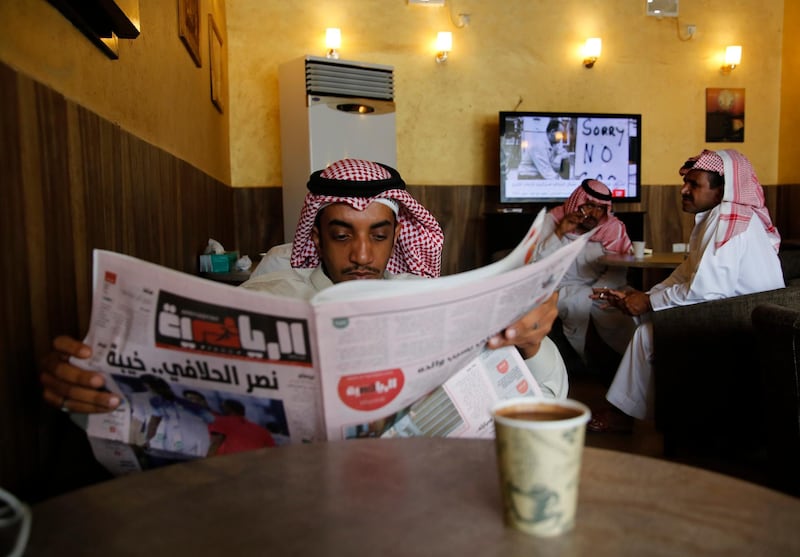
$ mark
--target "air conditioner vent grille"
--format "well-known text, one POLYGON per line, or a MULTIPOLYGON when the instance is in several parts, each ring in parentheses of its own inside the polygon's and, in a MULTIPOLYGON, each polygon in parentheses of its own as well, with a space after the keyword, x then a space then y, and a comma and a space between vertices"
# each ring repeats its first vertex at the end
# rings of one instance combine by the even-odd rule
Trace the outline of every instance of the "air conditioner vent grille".
POLYGON ((317 94, 341 96, 350 96, 374 99, 393 100, 393 70, 389 67, 370 67, 363 65, 349 65, 345 63, 307 59, 305 64, 306 74, 306 94, 317 94))

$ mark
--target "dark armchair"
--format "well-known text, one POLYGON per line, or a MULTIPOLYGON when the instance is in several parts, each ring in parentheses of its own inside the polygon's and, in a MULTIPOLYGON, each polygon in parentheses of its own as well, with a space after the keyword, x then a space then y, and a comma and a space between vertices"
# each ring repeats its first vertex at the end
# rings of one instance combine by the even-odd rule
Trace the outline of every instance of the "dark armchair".
POLYGON ((708 456, 750 462, 754 455, 763 454, 765 404, 762 400, 759 353, 750 313, 758 306, 766 303, 800 310, 800 286, 793 282, 800 277, 800 249, 780 253, 786 283, 792 285, 780 289, 653 312, 654 342, 655 418, 657 429, 663 434, 665 455, 673 457, 688 455, 703 457, 708 456))
POLYGON ((761 375, 761 385, 765 407, 764 419, 767 460, 767 470, 770 483, 776 489, 800 496, 800 310, 772 304, 756 306, 752 313, 752 323, 757 338, 761 375))

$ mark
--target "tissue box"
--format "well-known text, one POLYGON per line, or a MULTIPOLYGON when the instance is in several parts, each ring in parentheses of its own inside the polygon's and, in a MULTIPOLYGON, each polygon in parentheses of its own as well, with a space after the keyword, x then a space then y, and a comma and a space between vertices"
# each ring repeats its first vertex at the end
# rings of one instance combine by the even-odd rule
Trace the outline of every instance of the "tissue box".
POLYGON ((231 252, 226 252, 222 254, 206 254, 200 255, 200 272, 225 273, 230 271, 235 265, 236 260, 239 258, 238 251, 231 252))

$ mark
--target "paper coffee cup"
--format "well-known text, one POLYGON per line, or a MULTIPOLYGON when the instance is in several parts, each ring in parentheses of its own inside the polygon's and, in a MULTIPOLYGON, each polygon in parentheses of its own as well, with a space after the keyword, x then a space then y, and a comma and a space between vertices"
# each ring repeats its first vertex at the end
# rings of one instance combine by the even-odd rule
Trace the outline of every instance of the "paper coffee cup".
POLYGON ((644 258, 645 252, 645 241, 636 241, 632 242, 634 258, 640 259, 644 258))
POLYGON ((504 519, 508 525, 534 536, 547 537, 557 536, 572 529, 575 521, 581 461, 586 427, 591 415, 589 408, 577 401, 524 397, 502 401, 492 408, 495 425, 497 461, 504 508, 504 519))

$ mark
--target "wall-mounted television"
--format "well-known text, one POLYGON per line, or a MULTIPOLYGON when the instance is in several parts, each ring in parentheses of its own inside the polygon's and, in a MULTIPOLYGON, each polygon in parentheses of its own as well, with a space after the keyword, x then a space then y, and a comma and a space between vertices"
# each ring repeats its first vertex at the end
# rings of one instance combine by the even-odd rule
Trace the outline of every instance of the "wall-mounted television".
POLYGON ((627 202, 639 201, 641 196, 640 170, 641 166, 641 115, 564 112, 499 112, 500 182, 500 201, 505 204, 524 203, 562 203, 585 178, 599 179, 610 188, 616 201, 627 202))

